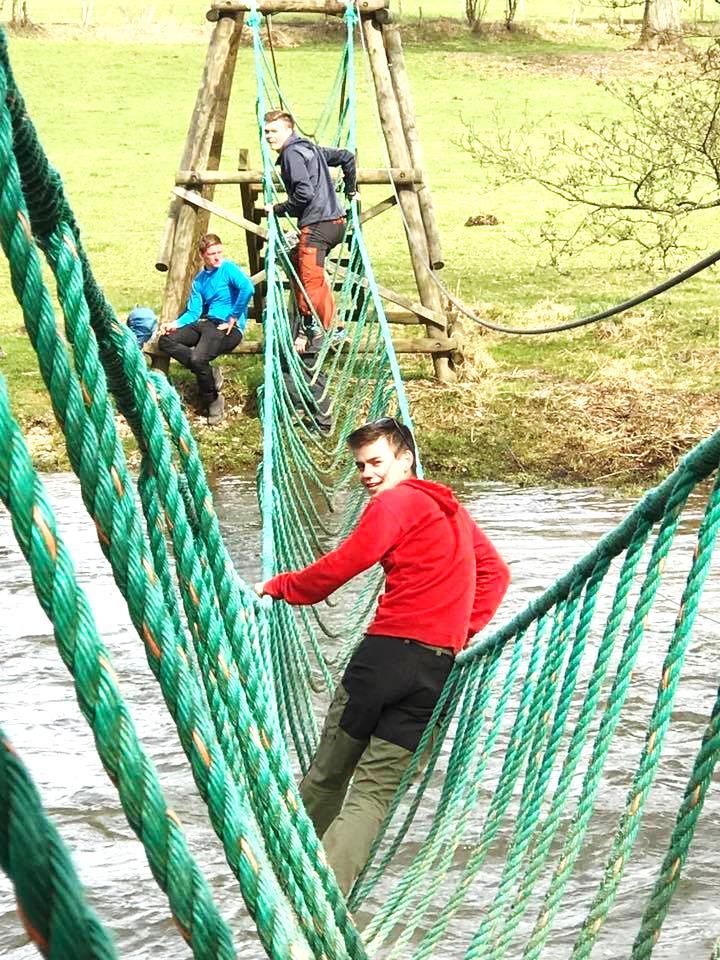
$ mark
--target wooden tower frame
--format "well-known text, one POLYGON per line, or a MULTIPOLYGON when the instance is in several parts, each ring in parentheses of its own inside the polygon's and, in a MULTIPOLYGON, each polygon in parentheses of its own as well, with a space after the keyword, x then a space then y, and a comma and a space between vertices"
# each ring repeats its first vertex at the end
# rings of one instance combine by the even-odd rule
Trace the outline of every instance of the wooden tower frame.
MULTIPOLYGON (((160 325, 174 321, 185 303, 193 275, 198 268, 197 241, 206 230, 211 212, 245 229, 250 270, 256 283, 263 279, 261 248, 266 231, 262 223, 264 209, 257 205, 262 183, 261 171, 248 169, 248 149, 240 149, 237 172, 223 172, 219 169, 228 107, 244 16, 252 6, 243 0, 214 0, 206 17, 215 24, 208 47, 205 65, 184 148, 155 268, 167 273, 160 325), (214 203, 214 187, 219 184, 239 184, 242 214, 214 203)), ((392 323, 425 325, 426 338, 394 339, 397 353, 431 354, 437 379, 443 383, 455 380, 454 365, 462 360, 460 327, 445 310, 441 292, 431 273, 443 266, 440 241, 422 155, 398 25, 393 22, 385 0, 358 0, 357 5, 374 83, 382 128, 392 169, 358 169, 358 185, 394 183, 396 193, 361 213, 362 223, 392 208, 399 201, 407 228, 408 246, 418 293, 418 302, 384 287, 378 287, 382 297, 396 308, 386 314, 392 323)), ((257 7, 262 14, 288 12, 344 15, 346 7, 342 0, 259 0, 257 7)), ((259 353, 262 348, 259 342, 242 342, 234 353, 259 353)), ((262 310, 262 294, 257 290, 251 312, 259 320, 262 310)), ((168 358, 155 353, 154 364, 167 368, 168 358)))

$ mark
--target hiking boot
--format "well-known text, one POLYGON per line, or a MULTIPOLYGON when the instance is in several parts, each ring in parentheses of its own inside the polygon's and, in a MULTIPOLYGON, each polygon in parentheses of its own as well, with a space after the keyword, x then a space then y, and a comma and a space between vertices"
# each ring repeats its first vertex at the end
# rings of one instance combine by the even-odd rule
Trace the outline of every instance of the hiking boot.
POLYGON ((222 387, 224 383, 224 376, 223 371, 221 367, 212 368, 212 373, 215 389, 219 395, 222 387))
POLYGON ((221 422, 224 416, 224 397, 219 393, 216 398, 209 403, 208 410, 208 425, 215 425, 221 422))
POLYGON ((315 428, 323 435, 328 436, 333 433, 334 426, 332 421, 325 423, 321 423, 316 421, 314 424, 315 428))

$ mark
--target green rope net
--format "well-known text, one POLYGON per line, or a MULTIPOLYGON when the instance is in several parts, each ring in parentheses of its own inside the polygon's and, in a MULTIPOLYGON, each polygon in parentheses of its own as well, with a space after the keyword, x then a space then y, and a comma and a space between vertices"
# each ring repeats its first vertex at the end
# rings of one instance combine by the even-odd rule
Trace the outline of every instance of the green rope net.
MULTIPOLYGON (((288 281, 299 284, 279 218, 270 215, 266 257, 267 294, 264 321, 264 379, 261 403, 264 443, 259 488, 263 527, 262 562, 264 576, 306 565, 352 526, 362 505, 359 491, 347 492, 354 472, 345 452, 345 438, 361 421, 391 414, 413 426, 387 322, 362 236, 356 199, 350 206, 346 236, 330 270, 337 304, 334 323, 311 364, 302 361, 292 343, 298 307, 288 281), (332 425, 324 434, 317 428, 317 416, 329 408, 332 425), (333 333, 344 331, 341 349, 333 348, 333 333)), ((342 631, 332 625, 334 607, 345 604, 341 591, 330 605, 320 605, 293 615, 283 603, 269 609, 271 657, 278 707, 304 773, 318 740, 312 694, 323 687, 331 689, 370 615, 380 583, 376 572, 343 616, 342 631), (331 641, 336 651, 331 663, 325 641, 331 641)), ((357 17, 350 5, 345 16, 346 40, 334 84, 313 136, 355 151, 355 124, 353 38, 357 17), (334 130, 328 127, 333 117, 337 118, 334 130)), ((252 12, 247 21, 252 32, 257 80, 257 127, 262 133, 264 113, 288 101, 281 95, 262 44, 260 15, 252 12)), ((265 203, 277 200, 274 177, 275 161, 261 135, 265 203)))
MULTIPOLYGON (((203 467, 177 395, 162 376, 149 372, 132 336, 116 318, 94 278, 59 177, 48 163, 15 83, 3 34, 0 45, 0 238, 15 291, 88 513, 173 720, 197 785, 266 954, 275 958, 431 957, 442 953, 473 958, 555 955, 554 939, 565 905, 575 908, 582 889, 584 920, 573 932, 572 957, 587 957, 611 920, 659 768, 715 545, 720 514, 720 486, 707 483, 720 463, 720 432, 703 443, 582 560, 506 626, 458 657, 442 698, 346 906, 297 794, 296 775, 307 768, 317 739, 315 693, 328 696, 373 607, 380 576, 372 571, 355 601, 333 598, 343 611, 341 628, 330 604, 293 612, 286 605, 261 603, 235 570, 221 537, 203 467), (627 798, 613 809, 614 828, 603 847, 590 833, 592 818, 612 777, 612 750, 619 724, 646 724, 627 798), (664 662, 646 681, 657 690, 649 715, 639 719, 633 689, 649 634, 662 640, 664 662), (115 426, 116 404, 137 437, 142 459, 137 479, 130 474, 115 426), (662 577, 668 557, 684 571, 684 589, 668 626, 662 577), (41 268, 41 254, 52 272, 64 322, 61 333, 41 268), (395 880, 387 870, 400 849, 413 851, 409 865, 395 880), (687 520, 690 495, 706 500, 699 525, 687 520), (422 801, 433 812, 419 837, 414 817, 422 801), (347 908, 371 918, 360 936, 347 908)), ((265 449, 258 484, 263 521, 262 560, 264 575, 305 564, 351 527, 361 507, 344 453, 344 438, 360 419, 390 414, 412 421, 354 201, 343 248, 331 268, 343 341, 338 350, 327 335, 311 370, 293 350, 293 267, 282 223, 271 215, 266 253, 265 374, 261 402, 265 449), (331 402, 332 429, 320 433, 316 415, 323 401, 331 402)), ((0 495, 31 573, 100 756, 183 937, 197 958, 235 957, 236 946, 135 732, 112 667, 0 379, 0 495)), ((84 903, 81 885, 18 760, 0 736, 0 864, 14 883, 21 916, 42 953, 55 958, 114 956, 111 940, 84 903)), ((717 759, 719 698, 711 709, 659 868, 638 920, 632 958, 650 957, 678 886, 717 759)), ((347 7, 345 43, 335 84, 314 132, 320 141, 355 148, 354 9, 347 7)), ((286 98, 280 93, 260 37, 260 16, 249 16, 258 81, 257 115, 286 98)), ((273 163, 261 138, 266 203, 274 198, 273 163)))

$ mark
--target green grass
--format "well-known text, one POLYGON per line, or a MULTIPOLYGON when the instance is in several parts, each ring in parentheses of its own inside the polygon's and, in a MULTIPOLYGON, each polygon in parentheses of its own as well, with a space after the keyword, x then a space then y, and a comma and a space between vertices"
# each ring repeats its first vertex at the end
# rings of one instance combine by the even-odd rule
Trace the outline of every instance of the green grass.
MULTIPOLYGON (((432 42, 407 42, 406 57, 413 88, 419 128, 447 263, 444 281, 501 323, 556 322, 559 306, 580 314, 606 306, 659 280, 658 272, 618 267, 601 248, 578 260, 570 276, 560 275, 544 265, 536 234, 551 201, 539 188, 528 185, 493 188, 486 173, 460 145, 467 127, 492 132, 497 113, 510 128, 530 117, 540 138, 544 129, 572 129, 581 118, 615 116, 617 106, 595 79, 606 59, 616 76, 633 78, 637 54, 621 52, 628 42, 597 27, 514 34, 503 40, 473 36, 459 26, 434 32, 432 42), (494 213, 500 223, 493 227, 464 227, 468 215, 494 213)), ((160 304, 164 280, 153 264, 205 54, 205 40, 189 43, 126 43, 92 36, 53 41, 51 31, 41 38, 12 37, 11 50, 16 75, 49 156, 63 176, 97 276, 121 317, 136 303, 160 304)), ((569 336, 535 339, 488 337, 481 341, 497 364, 492 377, 512 372, 510 391, 520 405, 508 420, 516 434, 532 409, 537 370, 564 383, 598 384, 620 374, 629 382, 714 396, 719 300, 714 275, 705 275, 666 295, 625 328, 614 323, 569 336)), ((7 355, 0 368, 10 380, 15 408, 25 423, 48 423, 48 401, 38 385, 30 347, 2 265, 0 269, 0 343, 7 355)), ((288 89, 302 91, 295 111, 311 119, 319 109, 336 67, 337 45, 324 43, 278 51, 280 75, 288 89)), ((240 51, 222 166, 234 168, 238 147, 249 145, 257 161, 252 54, 245 46, 240 51)), ((412 290, 406 246, 397 215, 390 213, 369 224, 367 236, 380 282, 412 290)), ((386 163, 364 66, 358 62, 360 163, 371 168, 386 163)), ((234 401, 239 411, 248 405, 258 371, 245 360, 238 362, 234 401)), ((29 7, 33 18, 71 19, 76 6, 36 2, 29 7)), ((217 223, 230 254, 244 262, 242 231, 217 223)), ((200 21, 197 4, 177 2, 164 9, 179 22, 200 21)), ((257 423, 243 425, 242 455, 229 463, 245 465, 247 449, 257 453, 257 423)), ((205 441, 212 464, 221 465, 225 432, 205 441)), ((714 245, 710 218, 694 227, 697 245, 714 245)), ((237 204, 237 191, 224 187, 215 194, 219 203, 237 204)), ((362 196, 367 207, 383 197, 387 190, 366 188, 362 196)), ((454 463, 457 455, 437 441, 437 460, 454 463)), ((125 3, 125 20, 138 17, 141 4, 125 3)), ((469 453, 463 468, 477 474, 495 467, 471 468, 477 458, 469 453)), ((508 412, 498 398, 497 417, 508 412)), ((97 21, 109 12, 98 4, 97 21)), ((526 444, 537 444, 528 429, 526 444)), ((496 476, 511 469, 497 466, 496 476)), ((594 477, 589 463, 585 479, 594 477)))

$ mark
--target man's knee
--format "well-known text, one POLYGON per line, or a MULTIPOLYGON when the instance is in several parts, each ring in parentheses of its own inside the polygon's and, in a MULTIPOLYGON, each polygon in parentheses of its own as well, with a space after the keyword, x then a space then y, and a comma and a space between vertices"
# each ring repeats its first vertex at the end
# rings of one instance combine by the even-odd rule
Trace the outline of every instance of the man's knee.
POLYGON ((172 348, 174 342, 172 336, 166 333, 161 335, 158 340, 158 345, 159 349, 165 352, 169 352, 172 348))
POLYGON ((301 789, 312 787, 329 790, 337 789, 347 784, 368 742, 357 740, 338 728, 330 740, 322 740, 309 770, 302 782, 301 789))
POLYGON ((189 368, 194 372, 198 372, 203 370, 208 366, 211 359, 215 359, 215 354, 209 354, 206 350, 196 347, 190 351, 189 368))

